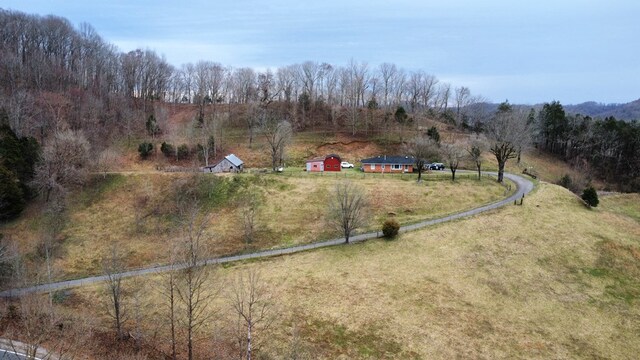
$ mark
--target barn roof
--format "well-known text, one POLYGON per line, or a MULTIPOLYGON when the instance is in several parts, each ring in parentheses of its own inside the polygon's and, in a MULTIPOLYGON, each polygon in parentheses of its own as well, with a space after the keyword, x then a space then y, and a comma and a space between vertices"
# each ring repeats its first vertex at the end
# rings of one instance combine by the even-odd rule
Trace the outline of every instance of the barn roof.
POLYGON ((333 157, 339 159, 337 160, 341 160, 341 157, 339 155, 335 154, 330 154, 326 156, 325 159, 333 157))
POLYGON ((368 164, 374 163, 375 164, 414 164, 416 159, 412 156, 392 156, 382 155, 380 156, 374 157, 360 160, 363 164, 367 163, 368 164))
POLYGON ((232 154, 225 156, 225 159, 232 163, 235 166, 241 166, 243 163, 243 161, 233 154, 232 154))

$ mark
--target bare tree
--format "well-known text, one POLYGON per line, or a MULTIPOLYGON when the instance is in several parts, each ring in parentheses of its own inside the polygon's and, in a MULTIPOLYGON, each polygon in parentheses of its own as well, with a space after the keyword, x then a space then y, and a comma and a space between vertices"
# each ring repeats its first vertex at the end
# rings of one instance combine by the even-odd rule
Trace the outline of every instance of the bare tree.
POLYGON ((486 137, 479 135, 473 135, 470 139, 468 144, 466 150, 470 159, 476 167, 478 174, 478 180, 482 179, 481 178, 482 154, 485 150, 486 146, 486 137))
POLYGON ((451 92, 451 85, 448 83, 441 83, 438 89, 438 93, 437 97, 436 102, 437 111, 441 114, 446 114, 448 110, 449 103, 451 92))
POLYGON ((423 80, 422 99, 422 103, 425 108, 428 109, 432 106, 435 106, 434 100, 436 95, 436 87, 439 81, 435 76, 430 74, 426 74, 423 80))
POLYGON ((209 237, 206 230, 211 220, 210 213, 202 211, 196 200, 191 199, 190 203, 183 206, 181 210, 183 219, 182 230, 182 239, 180 255, 183 260, 182 270, 175 291, 184 309, 183 313, 186 331, 188 358, 190 360, 194 359, 194 347, 197 335, 214 314, 208 308, 209 304, 219 293, 219 289, 211 289, 206 286, 211 276, 211 268, 203 265, 202 261, 207 254, 207 244, 209 237))
POLYGON ((422 175, 426 162, 438 155, 438 144, 434 140, 430 138, 420 137, 416 137, 407 144, 406 149, 407 153, 411 155, 415 160, 415 168, 418 172, 418 177, 417 181, 420 182, 422 175))
POLYGON ((107 276, 106 284, 110 304, 109 311, 109 315, 113 318, 116 331, 117 340, 123 340, 126 336, 124 329, 124 325, 126 321, 126 314, 124 304, 125 299, 124 290, 122 283, 123 277, 122 273, 125 269, 122 256, 118 249, 117 244, 113 243, 110 249, 109 255, 103 259, 103 273, 107 276))
POLYGON ((291 103, 292 99, 296 85, 296 68, 293 66, 289 66, 287 67, 279 68, 276 73, 276 82, 277 92, 279 95, 279 99, 287 103, 291 103))
POLYGON ((349 181, 345 181, 337 184, 329 205, 329 221, 344 235, 346 243, 349 243, 350 235, 357 229, 365 224, 367 219, 366 216, 367 203, 363 189, 359 186, 349 181))
POLYGON ((530 129, 527 120, 528 114, 522 111, 514 109, 507 101, 500 105, 495 115, 486 125, 486 134, 490 144, 489 151, 495 156, 498 163, 498 182, 503 182, 504 169, 506 162, 510 159, 516 158, 519 150, 526 147, 531 139, 530 129))
POLYGON ((23 296, 19 299, 17 313, 17 324, 10 324, 6 330, 4 336, 14 336, 19 335, 26 342, 20 344, 10 341, 9 345, 17 352, 21 352, 26 353, 28 359, 35 359, 42 355, 43 350, 49 354, 43 347, 46 343, 55 339, 55 329, 51 324, 56 322, 51 313, 42 310, 48 307, 45 304, 45 299, 37 294, 28 294, 23 296))
MULTIPOLYGON (((57 203, 49 203, 43 212, 41 219, 42 219, 41 230, 41 245, 45 260, 47 279, 49 283, 53 283, 53 260, 54 252, 57 246, 57 238, 64 227, 66 220, 66 215, 63 208, 60 208, 57 203)), ((53 293, 49 292, 49 307, 51 319, 53 317, 53 293)))
POLYGON ((293 133, 291 124, 287 121, 279 121, 274 116, 267 115, 261 127, 262 133, 266 140, 269 146, 272 162, 272 170, 276 171, 279 166, 282 166, 286 147, 291 142, 293 133))
POLYGON ((4 236, 4 235, 0 233, 0 288, 4 288, 6 284, 10 281, 15 271, 14 267, 14 261, 18 258, 17 254, 17 250, 14 249, 14 244, 10 243, 4 236))
POLYGON ((279 94, 279 90, 276 86, 276 84, 273 73, 269 68, 266 71, 258 74, 257 79, 257 83, 258 101, 261 107, 266 109, 274 100, 278 98, 279 94))
POLYGON ((389 109, 390 103, 389 99, 392 93, 393 89, 393 82, 394 78, 397 74, 397 68, 395 64, 387 63, 383 63, 379 65, 379 72, 381 77, 383 98, 382 97, 383 105, 387 109, 389 109))
POLYGON ((316 88, 316 84, 321 76, 322 69, 318 63, 310 61, 306 61, 297 67, 298 72, 297 76, 301 83, 303 87, 303 92, 307 93, 312 101, 317 100, 316 88))
POLYGON ((409 79, 407 83, 407 93, 409 104, 411 108, 411 112, 416 113, 419 102, 422 97, 423 84, 424 78, 427 75, 422 71, 415 71, 410 74, 409 79))
POLYGON ((108 172, 113 170, 116 166, 119 157, 118 153, 114 150, 109 148, 101 151, 95 164, 94 163, 94 168, 97 172, 101 172, 103 174, 103 178, 106 178, 108 172))
POLYGON ((78 133, 71 130, 57 132, 52 140, 43 150, 42 160, 37 166, 33 183, 40 193, 44 195, 45 201, 49 201, 52 195, 60 198, 64 198, 69 188, 84 183, 88 174, 89 152, 90 147, 88 142, 82 133, 78 133))
POLYGON ((166 307, 166 320, 169 325, 169 339, 171 347, 171 360, 177 360, 177 336, 178 314, 178 299, 177 290, 178 280, 177 271, 178 267, 176 249, 171 249, 170 262, 171 270, 163 274, 159 293, 164 299, 163 303, 166 307))
POLYGON ((271 324, 275 316, 272 294, 267 284, 263 282, 258 272, 251 270, 237 276, 234 284, 231 289, 230 300, 234 312, 238 317, 239 322, 245 330, 246 338, 243 344, 247 346, 243 352, 247 360, 251 360, 253 352, 256 347, 256 332, 263 331, 271 324))
POLYGON ((465 121, 466 116, 465 109, 468 105, 470 105, 473 100, 471 96, 471 91, 466 87, 462 86, 454 89, 454 101, 456 109, 456 125, 458 126, 462 125, 465 121))
POLYGON ((249 110, 245 115, 244 118, 247 127, 249 138, 249 148, 251 149, 253 146, 254 133, 256 132, 256 128, 261 124, 265 124, 267 111, 264 107, 254 104, 252 104, 249 110))
POLYGON ((262 195, 257 190, 251 189, 247 189, 239 195, 238 202, 238 207, 241 213, 244 239, 246 245, 248 246, 252 244, 255 238, 256 226, 257 219, 262 203, 262 195))
POLYGON ((211 157, 216 157, 216 149, 218 146, 217 141, 218 143, 220 128, 220 120, 216 113, 209 114, 203 114, 203 117, 194 121, 192 130, 193 134, 192 135, 198 145, 198 147, 204 161, 205 166, 209 166, 209 161, 211 157))
POLYGON ((464 157, 465 153, 463 148, 459 144, 455 143, 442 144, 442 152, 447 162, 452 175, 452 181, 455 181, 455 175, 458 168, 460 164, 460 162, 464 157))

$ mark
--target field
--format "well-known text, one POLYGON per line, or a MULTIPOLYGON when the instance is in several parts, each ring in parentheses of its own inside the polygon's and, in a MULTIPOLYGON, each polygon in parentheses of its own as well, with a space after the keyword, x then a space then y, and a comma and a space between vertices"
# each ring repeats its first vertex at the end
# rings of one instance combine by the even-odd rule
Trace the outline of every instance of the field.
MULTIPOLYGON (((392 217, 405 224, 443 215, 495 201, 506 195, 506 190, 489 177, 477 182, 472 175, 463 175, 454 184, 445 173, 427 175, 422 183, 416 184, 415 175, 392 176, 367 175, 351 170, 336 174, 321 175, 290 171, 282 175, 259 174, 245 174, 233 176, 196 175, 153 172, 97 176, 85 188, 71 199, 64 229, 56 236, 54 258, 54 278, 65 279, 101 273, 102 260, 114 243, 124 253, 127 267, 135 268, 168 262, 172 242, 180 236, 181 225, 175 211, 179 193, 194 192, 202 207, 213 216, 207 228, 209 256, 214 257, 276 247, 288 246, 336 237, 338 233, 327 224, 327 204, 336 183, 345 179, 359 184, 365 191, 369 200, 369 222, 361 231, 379 229, 385 219, 392 217), (251 188, 252 195, 260 199, 255 238, 249 245, 243 239, 241 208, 237 200, 251 188)), ((36 211, 32 210, 33 214, 4 226, 3 232, 10 238, 21 239, 21 250, 35 264, 42 262, 42 250, 40 242, 43 225, 36 211)))
MULTIPOLYGON (((521 206, 511 206, 482 215, 403 235, 394 241, 381 240, 218 268, 212 288, 231 283, 239 273, 258 271, 273 293, 278 315, 270 331, 259 335, 266 338, 260 353, 280 359, 294 347, 313 358, 414 358, 418 359, 481 358, 600 358, 633 359, 640 351, 640 341, 637 336, 640 329, 640 223, 636 217, 640 206, 626 196, 604 198, 602 208, 588 209, 572 194, 560 187, 543 183, 521 206)), ((75 293, 81 304, 97 303, 98 293, 75 293)), ((228 303, 223 299, 215 306, 221 314, 228 313, 228 303)), ((147 316, 152 319, 161 315, 161 311, 151 311, 147 316)), ((152 295, 147 301, 154 303, 159 299, 152 295)))
MULTIPOLYGON (((209 306, 217 315, 202 329, 196 351, 205 355, 211 348, 232 349, 237 323, 229 305, 229 292, 238 275, 256 271, 273 296, 272 324, 268 330, 256 330, 257 359, 288 358, 312 359, 587 358, 633 359, 640 350, 640 199, 637 194, 603 196, 599 208, 587 209, 576 196, 552 183, 567 173, 577 180, 583 176, 564 163, 535 151, 524 152, 521 165, 510 159, 506 171, 519 174, 526 167, 538 174, 537 188, 524 200, 524 206, 509 206, 480 215, 405 234, 392 241, 381 240, 217 267, 207 289, 222 289, 220 297, 209 306)), ((178 206, 187 193, 212 217, 206 228, 207 252, 202 257, 215 257, 314 242, 340 236, 327 222, 327 204, 337 182, 348 180, 360 185, 368 196, 368 222, 359 232, 378 230, 388 217, 407 224, 476 207, 505 197, 510 190, 486 176, 479 182, 473 173, 459 173, 457 182, 450 182, 450 172, 428 172, 423 183, 416 183, 414 174, 394 175, 364 174, 354 169, 337 173, 311 174, 301 171, 306 158, 336 152, 358 167, 359 158, 403 152, 400 142, 352 137, 345 133, 309 132, 297 134, 288 151, 285 173, 272 174, 267 171, 269 160, 263 139, 256 137, 249 148, 244 131, 227 128, 224 151, 241 156, 249 169, 246 174, 221 176, 156 171, 167 166, 195 167, 196 160, 174 162, 157 153, 144 162, 135 155, 135 144, 117 144, 119 157, 112 169, 120 172, 94 174, 90 182, 70 196, 62 229, 55 235, 53 278, 68 279, 101 274, 103 261, 114 245, 123 255, 127 269, 168 263, 171 246, 184 235, 178 206), (247 244, 242 235, 242 198, 247 194, 259 200, 254 240, 247 244)), ((140 326, 149 358, 162 358, 167 342, 165 305, 159 292, 163 277, 126 279, 127 330, 140 326)), ((54 293, 52 298, 60 312, 91 322, 95 332, 86 346, 97 358, 113 358, 115 347, 129 353, 131 342, 114 342, 104 285, 54 293)), ((35 201, 20 218, 1 227, 4 236, 16 243, 36 281, 44 281, 44 259, 42 243, 46 227, 40 212, 44 203, 35 201)), ((485 152, 483 170, 494 171, 498 168, 491 155, 485 152)))

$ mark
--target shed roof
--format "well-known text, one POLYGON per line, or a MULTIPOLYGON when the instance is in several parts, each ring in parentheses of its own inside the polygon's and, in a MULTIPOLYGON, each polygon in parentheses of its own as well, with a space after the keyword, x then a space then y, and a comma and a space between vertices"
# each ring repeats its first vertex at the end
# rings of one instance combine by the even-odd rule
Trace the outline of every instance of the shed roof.
POLYGON ((243 163, 243 161, 233 154, 232 154, 225 156, 225 159, 232 163, 235 166, 241 166, 243 163))
POLYGON ((416 159, 412 156, 390 156, 382 155, 380 156, 374 157, 360 160, 363 164, 367 163, 368 164, 374 163, 375 164, 414 164, 416 159))
POLYGON ((323 157, 318 157, 314 158, 306 160, 307 163, 312 162, 322 162, 326 159, 323 157))

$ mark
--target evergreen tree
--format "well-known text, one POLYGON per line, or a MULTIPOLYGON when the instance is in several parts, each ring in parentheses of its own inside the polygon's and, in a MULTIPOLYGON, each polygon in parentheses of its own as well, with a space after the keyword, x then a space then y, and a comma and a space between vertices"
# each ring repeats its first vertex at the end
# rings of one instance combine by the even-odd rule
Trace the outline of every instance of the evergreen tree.
POLYGON ((23 209, 28 199, 32 197, 32 191, 28 183, 34 178, 35 166, 39 158, 39 154, 40 150, 37 141, 31 137, 24 137, 18 138, 14 132, 8 124, 8 115, 4 109, 0 109, 0 219, 5 220, 17 217, 23 209))
POLYGON ((427 136, 432 139, 438 144, 440 144, 440 135, 438 129, 434 126, 433 126, 427 130, 427 136))
POLYGON ((584 189, 581 197, 589 206, 593 207, 597 207, 599 203, 597 192, 592 186, 588 186, 588 187, 584 189))
POLYGON ((401 106, 398 106, 394 115, 395 119, 399 124, 403 125, 407 122, 408 118, 408 114, 407 114, 405 109, 401 106))
POLYGON ((150 136, 154 137, 160 133, 160 129, 158 125, 154 115, 152 113, 148 118, 146 122, 146 129, 150 136))
POLYGON ((152 143, 144 142, 140 144, 139 143, 138 151, 142 159, 146 159, 151 153, 153 149, 153 145, 152 143))
POLYGON ((21 213, 24 208, 26 202, 25 201, 23 192, 20 186, 19 181, 15 174, 3 166, 0 166, 0 220, 6 220, 15 218, 21 213))

